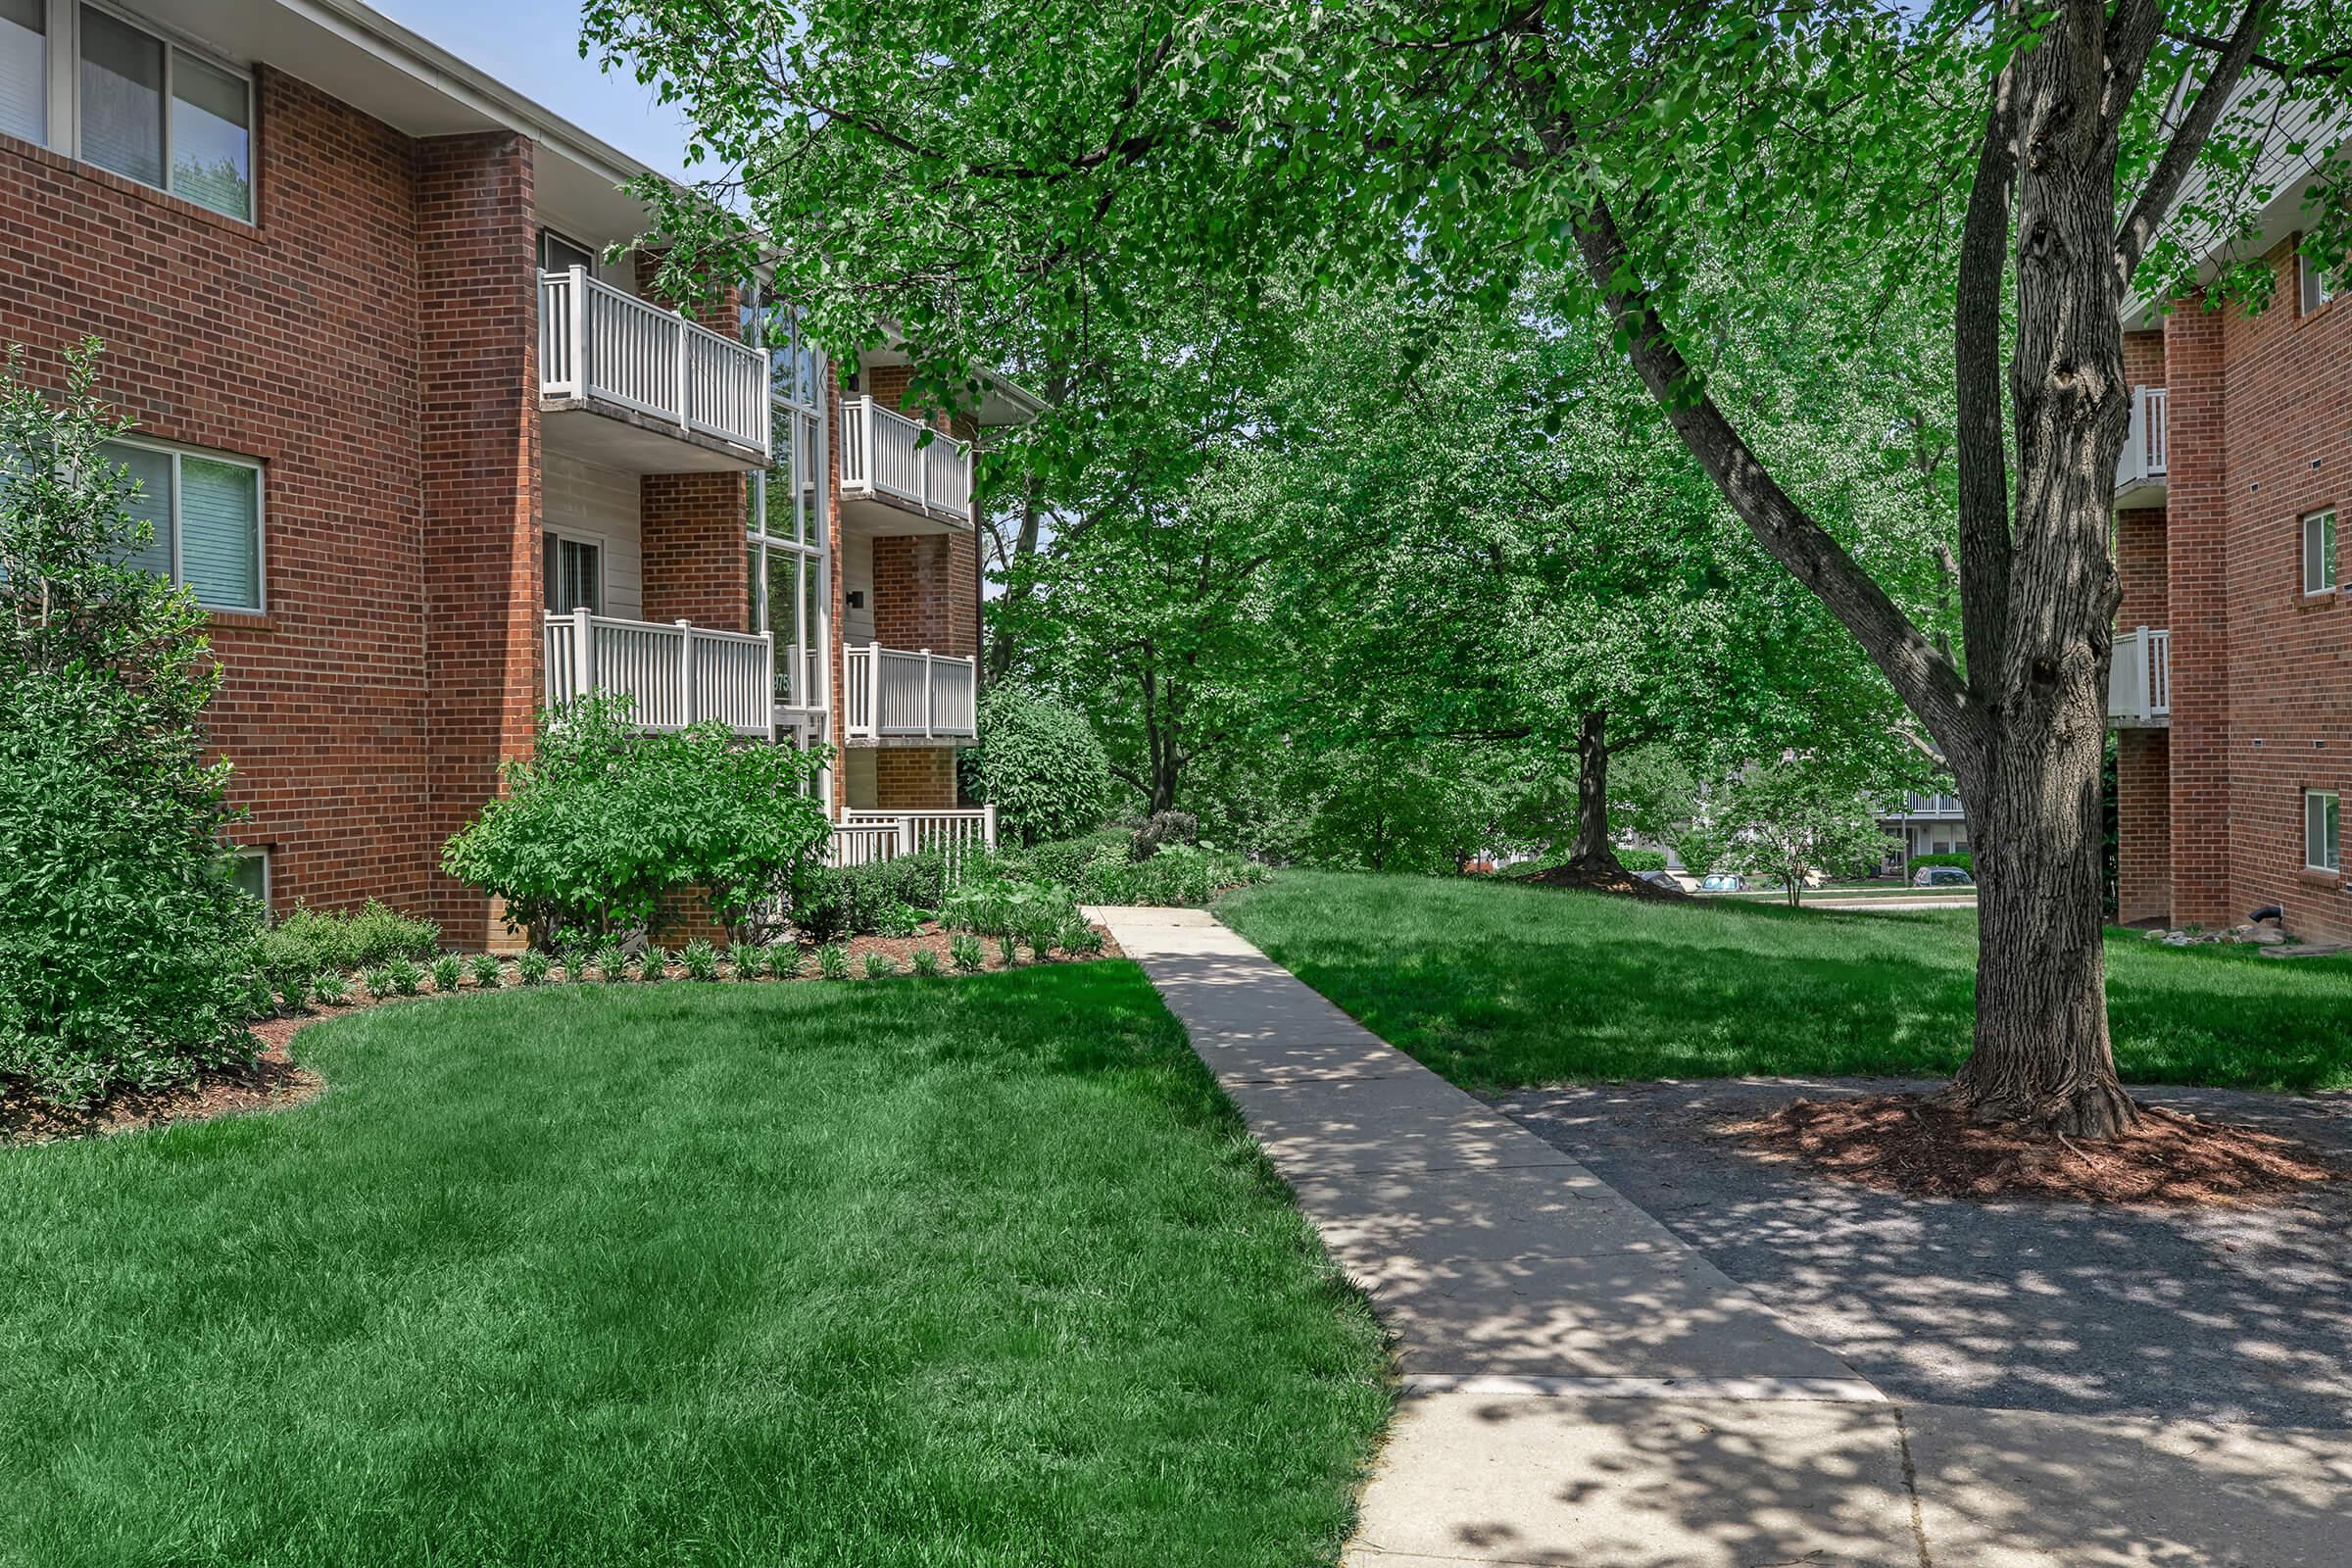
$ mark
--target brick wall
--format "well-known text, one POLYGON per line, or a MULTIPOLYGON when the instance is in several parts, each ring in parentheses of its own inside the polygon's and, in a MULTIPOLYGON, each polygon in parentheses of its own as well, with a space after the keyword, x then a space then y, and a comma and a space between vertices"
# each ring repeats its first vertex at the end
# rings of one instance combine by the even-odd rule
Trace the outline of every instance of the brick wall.
POLYGON ((976 545, 969 531, 957 533, 881 537, 873 541, 873 604, 877 639, 888 646, 930 651, 956 658, 971 657, 978 651, 979 610, 976 586, 976 545))
POLYGON ((2168 919, 2172 913, 2169 732, 2163 729, 2126 729, 2118 732, 2118 916, 2125 922, 2168 919))
POLYGON ((2142 626, 2161 629, 2169 625, 2169 540, 2164 507, 2127 510, 2116 514, 2114 551, 2121 592, 2116 618, 2117 629, 2128 631, 2142 626))
POLYGON ((877 809, 951 809, 958 804, 953 749, 937 747, 884 747, 875 754, 877 809))
POLYGON ((249 813, 234 836, 270 850, 280 905, 348 906, 371 895, 421 913, 439 827, 425 812, 428 718, 422 655, 425 608, 420 554, 417 168, 409 139, 295 79, 263 68, 257 74, 256 224, 240 223, 22 142, 0 137, 0 341, 28 345, 35 378, 56 385, 61 347, 93 333, 107 342, 101 390, 146 435, 257 458, 266 466, 266 615, 215 617, 212 636, 227 674, 208 719, 212 738, 236 763, 230 799, 249 813))
POLYGON ((737 630, 749 628, 751 612, 745 550, 745 479, 738 473, 647 474, 639 481, 644 617, 653 621, 688 620, 708 628, 737 630))
POLYGON ((2341 591, 2308 599, 2302 593, 2299 518, 2328 506, 2352 514, 2352 302, 2335 302, 2304 318, 2290 241, 2267 258, 2278 274, 2277 305, 2259 318, 2231 309, 2222 321, 2227 467, 2225 490, 2230 725, 2228 876, 2230 908, 2237 914, 2272 901, 2285 906, 2289 927, 2302 934, 2352 939, 2352 903, 2339 876, 2304 872, 2302 793, 2307 787, 2341 790, 2352 783, 2352 604, 2341 591))
MULTIPOLYGON (((416 199, 419 268, 418 363, 422 441, 425 662, 430 764, 427 826, 434 842, 463 826, 499 790, 498 763, 530 751, 541 687, 542 611, 536 344, 536 227, 531 145, 518 135, 499 133, 429 140, 417 148, 416 199)), ((500 927, 486 900, 433 870, 433 911, 454 946, 485 946, 500 927)))
POLYGON ((2223 372, 2223 317, 2190 300, 2168 317, 2166 378, 2169 405, 2168 608, 2172 652, 2169 812, 2173 847, 2171 889, 2173 919, 2209 925, 2227 923, 2230 906, 2228 868, 2230 712, 2228 682, 2226 397, 2223 372))

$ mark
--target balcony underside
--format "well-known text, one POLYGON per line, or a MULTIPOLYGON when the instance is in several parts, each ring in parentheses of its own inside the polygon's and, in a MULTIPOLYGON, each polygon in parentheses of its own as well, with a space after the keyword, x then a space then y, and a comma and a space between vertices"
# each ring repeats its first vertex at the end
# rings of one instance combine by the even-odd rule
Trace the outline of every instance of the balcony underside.
POLYGON ((2170 727, 2170 713, 2126 713, 2111 710, 2108 716, 2109 726, 2118 730, 2132 729, 2162 729, 2170 727))
POLYGON ((639 412, 596 398, 541 398, 543 446, 547 452, 586 460, 605 467, 638 474, 745 471, 768 466, 760 451, 654 418, 639 412))
POLYGON ((870 536, 883 537, 969 532, 970 514, 926 508, 883 493, 854 492, 845 488, 839 496, 843 523, 870 536))
POLYGON ((2164 507, 2167 503, 2168 491, 2166 474, 2160 473, 2147 477, 2119 483, 2113 505, 2117 511, 2164 507))
POLYGON ((851 734, 844 737, 842 744, 846 749, 912 749, 968 748, 976 745, 976 735, 969 733, 943 733, 927 737, 918 735, 886 735, 882 736, 851 734))

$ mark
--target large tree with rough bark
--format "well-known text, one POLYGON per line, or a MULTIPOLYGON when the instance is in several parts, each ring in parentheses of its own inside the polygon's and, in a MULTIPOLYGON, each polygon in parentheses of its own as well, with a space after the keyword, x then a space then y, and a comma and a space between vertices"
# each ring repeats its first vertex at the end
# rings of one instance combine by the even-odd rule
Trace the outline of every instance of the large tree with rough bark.
MULTIPOLYGON (((2264 143, 2342 120, 2352 99, 2352 27, 2337 0, 2060 0, 1931 5, 1390 0, 1103 4, 1086 0, 589 0, 586 42, 682 99, 715 171, 708 190, 661 205, 682 259, 770 264, 837 343, 872 335, 887 318, 922 345, 943 396, 969 388, 998 323, 1018 318, 1077 327, 1175 276, 1251 278, 1305 247, 1327 276, 1377 272, 1502 308, 1534 268, 1576 276, 1560 303, 1603 321, 1673 425, 1763 547, 1838 615, 1945 756, 1970 806, 1982 888, 1976 1045, 1953 1089, 1977 1116, 2101 1136, 2134 1121, 2109 1053, 2098 891, 2098 779, 2115 578, 2105 548, 2111 478, 2129 427, 2121 327, 2127 302, 2237 279, 2203 264, 2270 197, 2264 143), (1892 253, 1941 279, 1954 342, 1962 655, 1938 646, 1801 503, 1712 391, 1696 349, 1740 311, 1738 294, 1693 290, 1694 259, 1721 257, 1759 280, 1823 275, 1892 253)), ((2330 265, 2347 250, 2339 159, 2311 174, 2306 246, 2330 265)))

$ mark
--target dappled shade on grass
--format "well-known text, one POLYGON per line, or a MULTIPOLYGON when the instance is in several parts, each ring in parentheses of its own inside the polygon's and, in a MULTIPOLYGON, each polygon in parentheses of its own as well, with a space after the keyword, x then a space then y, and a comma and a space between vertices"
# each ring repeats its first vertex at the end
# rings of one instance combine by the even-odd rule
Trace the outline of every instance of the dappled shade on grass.
MULTIPOLYGON (((1719 902, 1650 903, 1490 880, 1293 871, 1223 901, 1218 912, 1301 978, 1387 1039, 1462 1086, 1480 1090, 1570 1080, 1773 1075, 1950 1073, 1967 1054, 1973 1022, 1976 927, 1973 912, 1842 912, 1719 902)), ((2352 1088, 2352 957, 2267 961, 2250 949, 2163 947, 2119 930, 2108 940, 2110 1015, 2118 1064, 2127 1081, 2291 1089, 2352 1088)))
POLYGON ((1378 1335, 1363 1302, 1339 1283, 1138 970, 1114 961, 959 980, 845 985, 575 987, 393 1005, 320 1026, 296 1044, 331 1089, 299 1110, 0 1153, 0 1563, 677 1563, 767 1565, 1297 1564, 1331 1560, 1347 1531, 1351 1485, 1387 1411, 1378 1335))

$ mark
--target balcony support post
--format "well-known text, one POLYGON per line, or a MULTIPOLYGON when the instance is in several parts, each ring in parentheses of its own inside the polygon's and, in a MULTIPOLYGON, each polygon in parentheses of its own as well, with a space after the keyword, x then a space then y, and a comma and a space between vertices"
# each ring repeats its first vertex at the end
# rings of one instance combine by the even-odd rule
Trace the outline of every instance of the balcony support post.
POLYGON ((680 677, 679 710, 681 725, 690 725, 697 720, 696 704, 695 640, 690 621, 680 619, 675 622, 681 641, 679 667, 680 677))
POLYGON ((589 395, 593 380, 586 356, 587 335, 585 325, 590 305, 586 284, 586 268, 575 266, 569 270, 570 281, 567 302, 567 320, 564 326, 569 342, 570 369, 573 395, 583 399, 589 395))
POLYGON ((564 695, 564 702, 573 701, 596 689, 595 630, 592 611, 586 607, 578 607, 572 612, 573 662, 572 689, 564 695))

